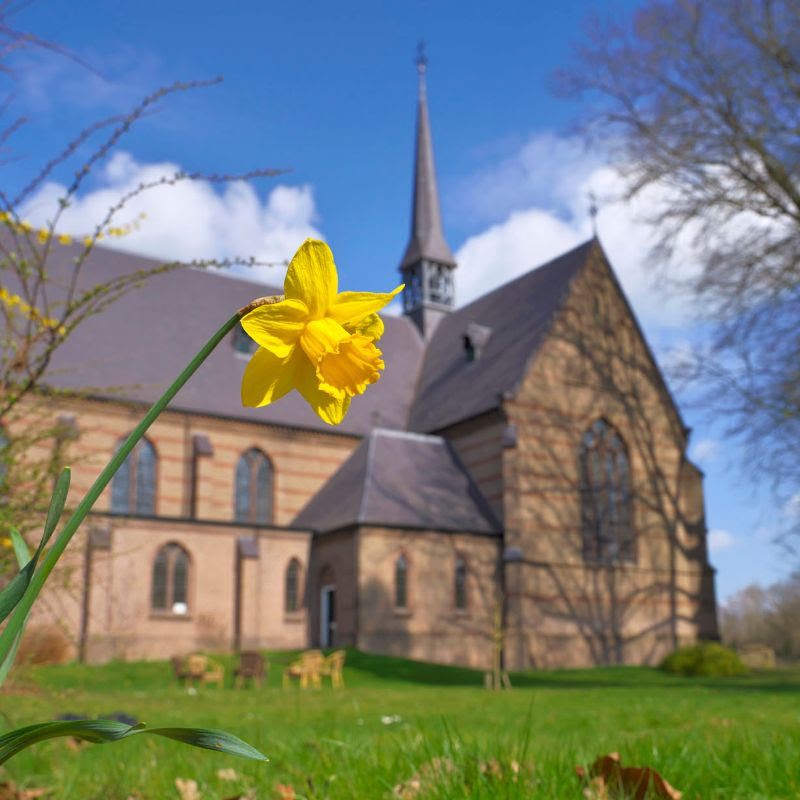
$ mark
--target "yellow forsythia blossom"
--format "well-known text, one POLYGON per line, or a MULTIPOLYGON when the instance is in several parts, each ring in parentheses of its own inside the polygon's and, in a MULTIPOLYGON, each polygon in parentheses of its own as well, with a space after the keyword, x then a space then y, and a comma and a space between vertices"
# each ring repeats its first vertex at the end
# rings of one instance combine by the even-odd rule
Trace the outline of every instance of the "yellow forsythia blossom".
POLYGON ((269 404, 296 388, 317 414, 328 424, 339 424, 345 417, 352 397, 365 391, 367 386, 377 381, 384 366, 381 352, 375 345, 383 332, 383 324, 376 312, 389 303, 405 286, 399 286, 390 293, 338 292, 338 278, 332 253, 325 242, 307 239, 291 260, 284 283, 284 299, 259 305, 242 317, 241 324, 259 347, 246 368, 242 383, 242 401, 245 406, 257 407, 269 404))

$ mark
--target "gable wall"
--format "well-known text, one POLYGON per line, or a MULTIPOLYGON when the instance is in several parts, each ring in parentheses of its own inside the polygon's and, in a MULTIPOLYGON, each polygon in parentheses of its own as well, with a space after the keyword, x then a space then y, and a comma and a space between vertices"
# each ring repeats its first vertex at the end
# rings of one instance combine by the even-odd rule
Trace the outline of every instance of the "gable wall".
POLYGON ((701 542, 705 534, 705 525, 686 525, 685 511, 695 520, 702 518, 701 488, 688 495, 680 479, 686 438, 649 356, 603 263, 597 258, 575 281, 568 303, 534 359, 514 399, 505 402, 504 409, 517 434, 517 447, 504 451, 506 545, 521 549, 524 562, 507 566, 511 664, 517 666, 576 666, 607 662, 654 663, 678 642, 691 641, 708 629, 708 621, 714 617, 713 589, 708 593, 709 569, 701 542), (612 568, 584 563, 581 533, 579 457, 581 435, 600 417, 612 424, 626 443, 631 467, 636 555, 635 564, 612 568))

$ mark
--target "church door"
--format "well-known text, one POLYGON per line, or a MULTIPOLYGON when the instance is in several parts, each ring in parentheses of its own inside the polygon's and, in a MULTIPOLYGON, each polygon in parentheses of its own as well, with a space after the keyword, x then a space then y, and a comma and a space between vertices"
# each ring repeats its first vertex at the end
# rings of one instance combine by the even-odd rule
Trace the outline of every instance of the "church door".
POLYGON ((336 641, 336 606, 335 599, 336 591, 334 585, 325 585, 321 587, 320 618, 321 623, 320 636, 320 643, 322 647, 330 647, 335 645, 336 641))

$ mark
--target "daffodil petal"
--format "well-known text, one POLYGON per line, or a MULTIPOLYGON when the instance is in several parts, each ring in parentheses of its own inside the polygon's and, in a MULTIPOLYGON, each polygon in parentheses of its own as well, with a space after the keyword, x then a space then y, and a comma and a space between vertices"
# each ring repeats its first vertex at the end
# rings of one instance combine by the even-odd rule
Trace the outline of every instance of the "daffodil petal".
POLYGON ((384 307, 398 294, 405 288, 403 283, 391 292, 387 293, 354 292, 350 291, 337 294, 328 311, 327 315, 344 326, 350 324, 356 324, 369 315, 378 311, 384 307))
POLYGON ((346 323, 343 326, 348 333, 359 334, 370 338, 376 343, 384 333, 384 323, 378 314, 370 314, 358 323, 354 324, 346 323))
POLYGON ((294 348, 287 356, 279 357, 265 348, 259 348, 248 363, 242 379, 241 394, 243 406, 260 407, 278 400, 294 388, 297 369, 300 360, 308 361, 298 348, 294 348))
POLYGON ((261 305, 246 314, 241 320, 242 327, 257 344, 279 357, 285 357, 296 343, 308 319, 309 314, 308 309, 303 302, 295 299, 287 299, 277 303, 261 305))
POLYGON ((342 422, 348 410, 351 398, 346 395, 340 398, 335 398, 324 392, 319 388, 315 369, 307 358, 303 357, 298 363, 294 378, 296 387, 300 393, 316 414, 325 422, 332 425, 337 425, 342 422))
POLYGON ((284 284, 284 293, 287 298, 304 302, 312 319, 318 319, 325 316, 338 291, 338 278, 332 252, 326 243, 318 240, 306 239, 293 257, 288 269, 284 284))

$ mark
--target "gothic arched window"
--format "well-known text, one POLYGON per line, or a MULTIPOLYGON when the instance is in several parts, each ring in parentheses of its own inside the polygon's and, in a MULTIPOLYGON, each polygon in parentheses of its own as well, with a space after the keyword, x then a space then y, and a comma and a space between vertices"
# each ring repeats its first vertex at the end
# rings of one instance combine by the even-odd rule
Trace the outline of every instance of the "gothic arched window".
POLYGON ((405 556, 401 554, 395 561, 394 580, 395 595, 394 600, 395 607, 399 609, 406 609, 408 602, 408 564, 405 556))
POLYGON ((630 562, 635 560, 631 505, 632 501, 629 460, 624 442, 614 428, 603 419, 599 419, 583 434, 580 453, 581 514, 584 559, 591 563, 607 563, 630 562))
POLYGON ((454 604, 456 609, 464 611, 467 607, 467 564, 461 556, 457 556, 455 561, 454 578, 454 604))
POLYGON ((256 448, 251 448, 240 457, 236 467, 235 480, 235 520, 239 522, 262 524, 270 524, 272 516, 272 466, 266 455, 256 448))
POLYGON ((177 543, 170 543, 160 548, 153 563, 151 593, 151 607, 153 611, 184 615, 188 613, 189 558, 187 551, 177 543))
POLYGON ((292 558, 289 563, 286 570, 285 581, 285 612, 296 612, 300 607, 300 583, 301 565, 298 559, 292 558))
MULTIPOLYGON (((155 448, 147 439, 141 439, 127 457, 112 479, 111 492, 111 512, 147 515, 154 515, 156 500, 156 470, 157 458, 155 448)), ((121 440, 116 449, 118 450, 124 440, 121 440)))

